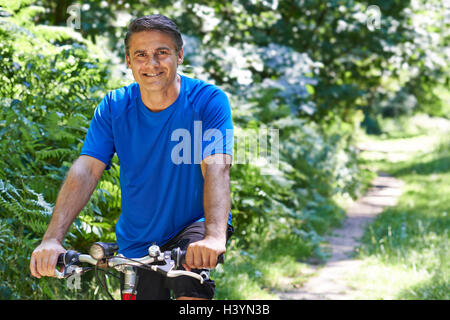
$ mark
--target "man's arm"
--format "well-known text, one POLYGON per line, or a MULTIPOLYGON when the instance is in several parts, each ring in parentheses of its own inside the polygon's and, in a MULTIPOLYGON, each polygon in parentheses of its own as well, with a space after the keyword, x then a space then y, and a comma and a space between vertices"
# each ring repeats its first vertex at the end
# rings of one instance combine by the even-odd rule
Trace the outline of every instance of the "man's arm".
POLYGON ((68 173, 65 181, 59 192, 53 212, 51 220, 41 243, 33 252, 30 261, 30 270, 32 275, 38 278, 42 276, 54 276, 54 272, 57 260, 59 254, 66 251, 61 244, 69 228, 77 216, 89 200, 106 166, 103 162, 92 157, 83 155, 78 158, 73 164, 68 173))
POLYGON ((230 193, 230 183, 229 172, 231 160, 231 156, 226 154, 215 154, 205 158, 202 162, 202 172, 204 176, 204 193, 205 229, 205 235, 204 239, 190 244, 186 254, 186 262, 185 269, 189 270, 195 268, 215 268, 218 255, 226 251, 226 235, 228 218, 231 204, 230 193))

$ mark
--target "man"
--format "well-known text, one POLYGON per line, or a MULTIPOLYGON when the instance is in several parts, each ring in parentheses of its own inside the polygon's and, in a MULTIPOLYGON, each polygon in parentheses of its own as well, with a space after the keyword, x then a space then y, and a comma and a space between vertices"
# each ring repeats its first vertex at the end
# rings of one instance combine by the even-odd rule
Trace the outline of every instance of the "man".
MULTIPOLYGON (((79 158, 74 162, 58 195, 51 221, 40 245, 34 250, 30 262, 30 269, 33 277, 53 276, 58 255, 66 251, 61 244, 69 227, 90 198, 104 170, 109 170, 112 156, 117 153, 120 163, 120 180, 122 195, 122 212, 116 226, 116 234, 120 253, 129 258, 138 258, 147 254, 148 247, 153 243, 162 246, 162 251, 179 246, 187 250, 185 269, 197 272, 215 267, 219 255, 225 252, 227 237, 232 233, 230 206, 229 172, 233 143, 231 111, 226 95, 216 86, 178 74, 176 69, 183 61, 183 44, 180 32, 171 20, 161 14, 137 18, 130 24, 125 40, 127 66, 131 69, 136 82, 130 85, 108 93, 96 109, 79 158)), ((169 299, 171 289, 176 299, 213 299, 216 284, 211 280, 201 285, 199 281, 185 276, 168 280, 157 273, 138 269, 137 299, 169 299)))

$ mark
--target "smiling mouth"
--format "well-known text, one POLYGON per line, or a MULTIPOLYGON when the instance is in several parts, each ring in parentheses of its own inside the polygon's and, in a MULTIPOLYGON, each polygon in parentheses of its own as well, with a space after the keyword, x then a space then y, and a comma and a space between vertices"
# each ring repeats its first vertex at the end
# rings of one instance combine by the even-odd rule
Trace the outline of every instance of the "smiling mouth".
POLYGON ((159 72, 161 73, 153 73, 155 74, 149 73, 143 73, 144 76, 150 78, 154 78, 159 76, 164 72, 159 72))

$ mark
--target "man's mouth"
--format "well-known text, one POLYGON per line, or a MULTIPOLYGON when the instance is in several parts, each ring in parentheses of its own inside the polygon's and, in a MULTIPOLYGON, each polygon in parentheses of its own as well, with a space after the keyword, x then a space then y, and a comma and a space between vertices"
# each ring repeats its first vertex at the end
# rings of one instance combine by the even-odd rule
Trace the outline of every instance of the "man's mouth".
POLYGON ((158 72, 160 73, 144 73, 142 74, 146 77, 152 78, 160 76, 163 72, 158 72))

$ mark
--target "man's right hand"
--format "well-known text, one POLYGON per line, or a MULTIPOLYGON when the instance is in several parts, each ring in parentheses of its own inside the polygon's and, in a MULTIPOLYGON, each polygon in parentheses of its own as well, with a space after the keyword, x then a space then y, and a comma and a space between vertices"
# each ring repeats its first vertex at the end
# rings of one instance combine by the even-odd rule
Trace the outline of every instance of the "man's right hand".
POLYGON ((55 270, 57 262, 58 257, 61 253, 65 253, 66 251, 58 240, 54 239, 47 240, 43 240, 39 246, 34 250, 31 256, 30 263, 30 268, 31 274, 35 277, 40 278, 43 276, 55 277, 55 270))

